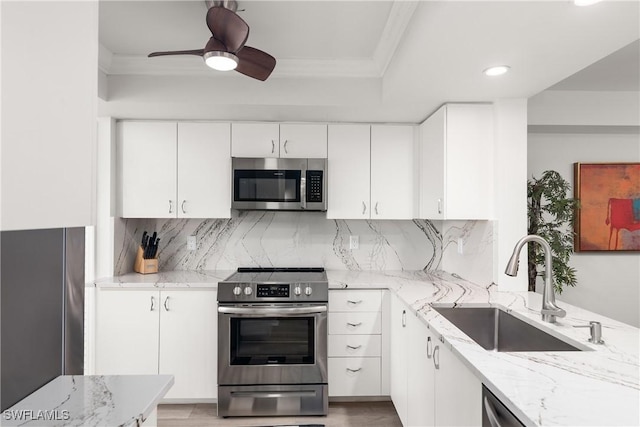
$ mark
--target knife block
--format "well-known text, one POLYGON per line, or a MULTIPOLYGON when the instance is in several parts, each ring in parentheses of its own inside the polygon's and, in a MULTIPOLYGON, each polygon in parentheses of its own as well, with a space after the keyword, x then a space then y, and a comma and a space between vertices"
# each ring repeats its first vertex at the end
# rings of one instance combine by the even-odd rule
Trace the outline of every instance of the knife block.
POLYGON ((151 259, 144 259, 143 254, 144 252, 142 246, 139 246, 137 251, 136 258, 134 264, 134 271, 143 274, 149 274, 158 272, 158 257, 151 259))

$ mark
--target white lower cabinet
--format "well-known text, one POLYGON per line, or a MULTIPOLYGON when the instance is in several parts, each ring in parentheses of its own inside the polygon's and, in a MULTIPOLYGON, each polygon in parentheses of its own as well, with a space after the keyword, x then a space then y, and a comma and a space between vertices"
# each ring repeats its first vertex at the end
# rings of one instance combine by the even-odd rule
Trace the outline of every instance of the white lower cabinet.
POLYGON ((330 290, 329 295, 328 335, 328 358, 329 396, 344 396, 348 397, 371 396, 379 396, 383 394, 383 386, 384 376, 382 327, 383 317, 382 290, 330 290))
POLYGON ((170 399, 215 399, 217 395, 217 306, 215 290, 149 290, 113 289, 101 288, 96 297, 96 374, 171 374, 175 376, 175 383, 164 398, 170 399))
POLYGON ((482 384, 457 356, 452 353, 428 328, 398 297, 394 296, 391 302, 391 397, 403 425, 408 426, 478 426, 482 425, 481 402, 482 384))

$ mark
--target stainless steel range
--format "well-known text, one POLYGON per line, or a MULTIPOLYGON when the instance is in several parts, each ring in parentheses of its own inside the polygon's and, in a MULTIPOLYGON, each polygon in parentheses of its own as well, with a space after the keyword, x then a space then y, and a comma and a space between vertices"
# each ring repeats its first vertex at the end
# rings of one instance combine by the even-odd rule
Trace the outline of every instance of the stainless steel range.
POLYGON ((324 268, 239 268, 237 272, 218 284, 218 416, 326 415, 328 410, 327 363, 327 324, 328 282, 324 268))

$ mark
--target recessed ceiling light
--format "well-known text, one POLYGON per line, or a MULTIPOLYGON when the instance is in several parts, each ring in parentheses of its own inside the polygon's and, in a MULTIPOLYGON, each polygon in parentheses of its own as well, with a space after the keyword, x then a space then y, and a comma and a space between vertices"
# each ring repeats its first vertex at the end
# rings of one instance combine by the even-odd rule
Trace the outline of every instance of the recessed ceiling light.
POLYGON ((484 70, 483 73, 488 76, 497 76, 502 75, 508 72, 510 68, 509 66, 503 65, 499 65, 501 66, 496 66, 490 67, 484 70))
POLYGON ((587 6, 592 5, 601 1, 602 0, 574 0, 574 4, 577 6, 587 6))

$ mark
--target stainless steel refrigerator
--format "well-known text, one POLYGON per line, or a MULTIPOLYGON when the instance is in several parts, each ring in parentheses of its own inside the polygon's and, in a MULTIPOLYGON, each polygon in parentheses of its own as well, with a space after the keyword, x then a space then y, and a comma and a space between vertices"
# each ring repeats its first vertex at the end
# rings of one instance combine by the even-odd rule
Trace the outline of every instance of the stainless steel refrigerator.
POLYGON ((39 230, 3 231, 0 236, 0 341, 0 397, 1 411, 6 409, 61 374, 83 375, 84 358, 84 263, 85 257, 84 228, 60 228, 39 230))

